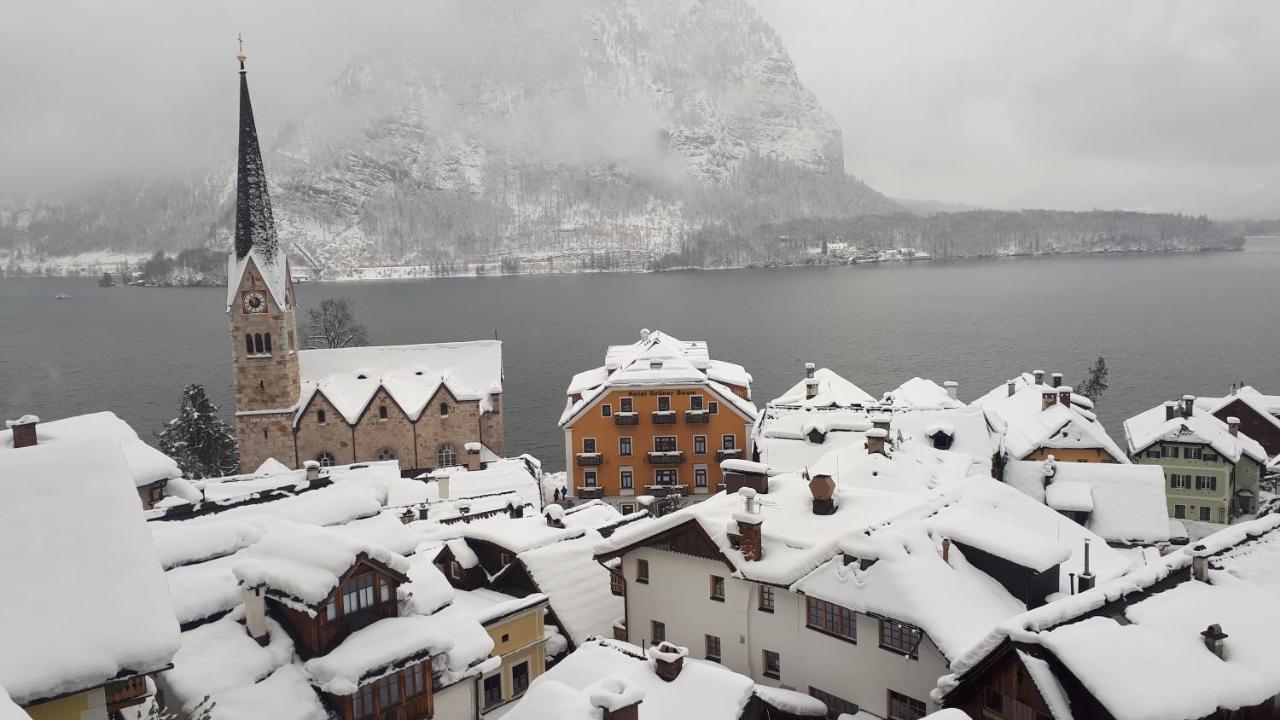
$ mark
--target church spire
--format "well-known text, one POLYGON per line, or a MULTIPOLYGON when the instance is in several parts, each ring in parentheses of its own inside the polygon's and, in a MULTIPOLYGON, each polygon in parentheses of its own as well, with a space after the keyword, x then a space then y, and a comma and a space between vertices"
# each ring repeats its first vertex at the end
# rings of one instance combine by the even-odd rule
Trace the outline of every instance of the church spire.
POLYGON ((243 259, 253 250, 264 263, 276 263, 279 249, 262 158, 259 145, 244 65, 246 57, 243 51, 243 39, 238 37, 240 48, 237 58, 240 66, 240 101, 236 220, 234 246, 236 258, 243 259))

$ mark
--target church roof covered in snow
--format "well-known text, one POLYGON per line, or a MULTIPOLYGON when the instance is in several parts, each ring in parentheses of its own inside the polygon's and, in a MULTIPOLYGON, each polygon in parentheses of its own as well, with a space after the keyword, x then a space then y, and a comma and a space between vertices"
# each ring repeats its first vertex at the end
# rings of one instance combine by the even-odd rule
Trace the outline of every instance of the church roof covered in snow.
POLYGON ((688 385, 702 385, 741 414, 751 419, 756 417, 756 408, 751 402, 734 394, 730 386, 741 388, 749 395, 752 378, 741 365, 710 359, 706 341, 682 341, 659 331, 645 331, 636 343, 608 347, 604 366, 574 375, 567 390, 568 400, 559 425, 565 426, 603 394, 616 387, 658 387, 688 385))
POLYGON ((298 411, 305 409, 312 396, 319 392, 340 412, 348 423, 355 424, 380 389, 384 389, 412 420, 417 420, 439 390, 445 389, 460 401, 479 401, 483 411, 492 411, 491 395, 502 393, 502 342, 495 340, 477 341, 405 345, 303 350, 298 353, 302 390, 298 411))
POLYGON ((0 566, 11 580, 39 578, 38 587, 13 585, 4 595, 0 626, 0 684, 21 705, 98 687, 114 679, 157 671, 168 664, 179 646, 178 623, 170 606, 165 580, 135 489, 135 477, 116 440, 71 440, 0 451, 0 566))
MULTIPOLYGON (((182 474, 176 462, 156 449, 142 441, 136 431, 127 423, 108 410, 39 423, 36 428, 38 444, 65 447, 71 443, 87 440, 106 440, 117 444, 122 452, 133 479, 134 485, 139 487, 163 480, 177 478, 182 474)), ((0 430, 0 450, 13 448, 13 431, 9 429, 0 430)), ((94 457, 81 457, 82 470, 88 470, 93 467, 94 457)))

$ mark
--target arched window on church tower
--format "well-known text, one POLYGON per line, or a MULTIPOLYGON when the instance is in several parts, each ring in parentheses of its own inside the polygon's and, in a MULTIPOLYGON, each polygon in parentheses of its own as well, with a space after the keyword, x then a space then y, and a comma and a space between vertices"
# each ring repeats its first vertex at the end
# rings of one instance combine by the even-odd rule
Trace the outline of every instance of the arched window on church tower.
POLYGON ((254 353, 260 355, 264 353, 263 344, 263 338, 261 334, 255 333, 253 337, 254 345, 254 353))
POLYGON ((254 354, 254 347, 253 338, 252 334, 245 334, 246 350, 246 354, 250 355, 254 354))
POLYGON ((264 336, 264 346, 266 354, 272 354, 272 337, 270 333, 266 333, 264 336))

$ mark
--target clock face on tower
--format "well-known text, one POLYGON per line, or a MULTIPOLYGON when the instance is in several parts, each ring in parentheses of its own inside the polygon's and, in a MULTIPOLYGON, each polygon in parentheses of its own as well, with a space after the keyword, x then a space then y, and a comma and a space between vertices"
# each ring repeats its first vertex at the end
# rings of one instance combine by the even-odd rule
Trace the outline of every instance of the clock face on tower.
POLYGON ((267 311, 267 305, 266 300, 262 293, 255 291, 248 291, 243 293, 242 302, 244 311, 248 313, 262 313, 267 311))

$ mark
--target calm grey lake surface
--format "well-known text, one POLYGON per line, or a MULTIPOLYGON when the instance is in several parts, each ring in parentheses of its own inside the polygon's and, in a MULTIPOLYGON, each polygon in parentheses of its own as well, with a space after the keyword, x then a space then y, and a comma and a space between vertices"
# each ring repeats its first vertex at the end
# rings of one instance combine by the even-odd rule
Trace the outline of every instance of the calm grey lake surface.
MULTIPOLYGON (((1097 409, 1108 430, 1122 443, 1122 419, 1183 393, 1224 395, 1232 382, 1243 381, 1280 393, 1280 242, 1252 241, 1244 252, 1160 255, 1100 256, 867 266, 637 274, 603 274, 304 284, 297 291, 304 309, 329 296, 350 295, 374 345, 498 338, 504 341, 507 450, 536 454, 550 470, 563 467, 563 437, 556 425, 571 374, 600 365, 606 345, 637 339, 641 328, 661 329, 679 338, 708 340, 714 357, 744 364, 754 375, 757 405, 798 381, 805 360, 834 369, 877 396, 913 376, 959 381, 961 398, 969 401, 1022 370, 1061 371, 1069 383, 1079 383, 1096 356, 1106 356, 1112 385, 1097 409)), ((98 288, 94 279, 0 279, 0 414, 9 419, 32 412, 46 419, 112 409, 151 441, 155 430, 175 413, 183 384, 201 383, 231 419, 231 357, 223 289, 98 288)))

